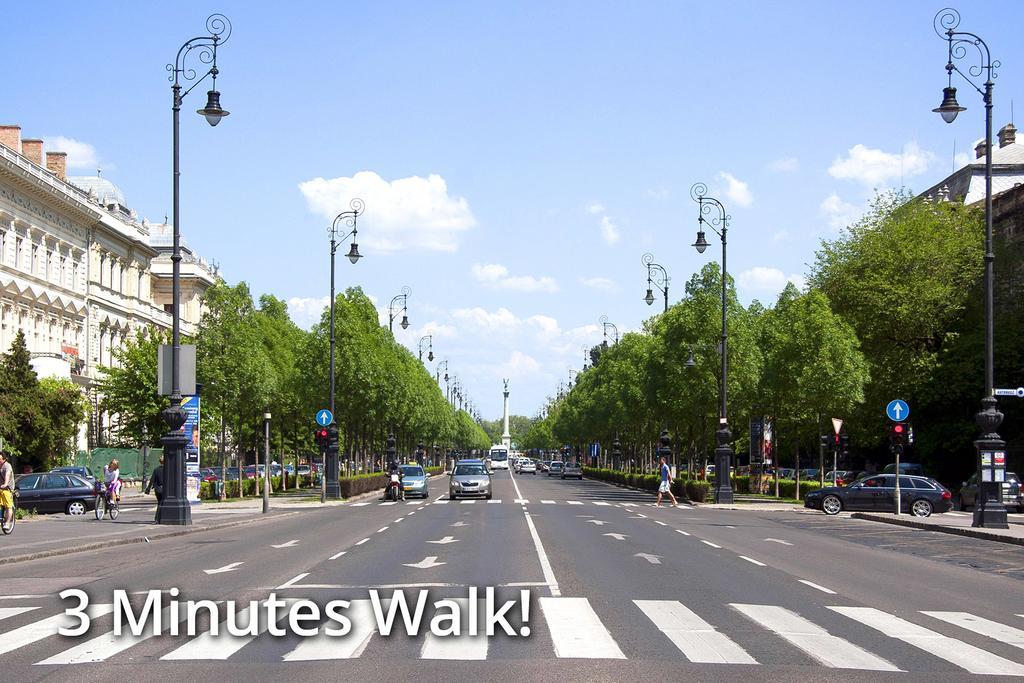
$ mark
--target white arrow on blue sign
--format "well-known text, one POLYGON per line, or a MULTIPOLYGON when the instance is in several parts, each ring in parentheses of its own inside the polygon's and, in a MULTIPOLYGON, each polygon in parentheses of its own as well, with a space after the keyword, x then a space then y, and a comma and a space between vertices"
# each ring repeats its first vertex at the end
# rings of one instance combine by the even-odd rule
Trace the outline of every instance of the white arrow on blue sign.
POLYGON ((1024 398, 1024 387, 1019 387, 1015 389, 995 389, 993 393, 997 396, 1015 396, 1020 398, 1024 398))
POLYGON ((325 409, 321 409, 316 415, 315 419, 318 425, 325 427, 330 425, 333 421, 333 414, 329 410, 325 409))
POLYGON ((905 401, 898 399, 888 402, 886 409, 886 413, 889 419, 896 422, 904 421, 909 417, 910 413, 909 405, 905 401))

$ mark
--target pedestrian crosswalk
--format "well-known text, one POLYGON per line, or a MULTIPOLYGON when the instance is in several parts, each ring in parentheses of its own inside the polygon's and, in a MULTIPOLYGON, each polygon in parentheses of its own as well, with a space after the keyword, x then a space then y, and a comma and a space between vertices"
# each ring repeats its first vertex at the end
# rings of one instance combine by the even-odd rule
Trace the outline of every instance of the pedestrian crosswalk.
MULTIPOLYGON (((79 638, 57 636, 58 629, 76 623, 63 614, 47 614, 47 607, 31 605, 0 608, 0 663, 36 664, 43 667, 140 661, 175 662, 308 662, 394 656, 394 649, 404 650, 402 656, 430 660, 463 661, 522 657, 527 649, 532 658, 617 660, 641 659, 656 650, 659 659, 676 657, 692 663, 758 666, 786 665, 880 672, 923 671, 1024 677, 1024 621, 1014 613, 981 616, 961 611, 921 611, 896 614, 872 607, 843 605, 799 606, 745 603, 687 605, 672 599, 635 599, 626 604, 580 597, 540 597, 535 603, 538 614, 531 619, 531 637, 486 636, 481 629, 473 634, 464 622, 457 636, 432 635, 424 628, 419 638, 381 636, 371 600, 352 600, 346 614, 352 626, 344 635, 329 634, 322 628, 316 636, 286 639, 275 637, 261 602, 230 617, 232 634, 223 620, 193 638, 152 633, 113 635, 112 604, 94 604, 89 610, 95 624, 88 634, 79 638), (509 641, 521 649, 510 654, 509 641)), ((278 627, 288 627, 283 609, 278 627)), ((456 599, 467 615, 467 600, 456 599)), ((474 613, 484 614, 482 602, 474 613)))

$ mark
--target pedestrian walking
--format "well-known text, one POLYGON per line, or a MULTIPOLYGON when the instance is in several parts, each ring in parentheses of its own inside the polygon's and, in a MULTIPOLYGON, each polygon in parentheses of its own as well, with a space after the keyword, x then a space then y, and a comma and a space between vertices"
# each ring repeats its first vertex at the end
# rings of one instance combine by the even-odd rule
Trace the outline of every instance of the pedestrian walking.
POLYGON ((660 467, 661 479, 656 502, 656 506, 660 506, 663 494, 667 493, 672 502, 673 507, 678 507, 677 501, 671 491, 671 484, 670 469, 664 456, 660 457, 660 467))
POLYGON ((157 499, 158 507, 162 500, 164 491, 163 482, 164 477, 163 474, 164 458, 162 455, 157 466, 156 466, 146 487, 145 494, 149 494, 152 489, 154 491, 157 499))

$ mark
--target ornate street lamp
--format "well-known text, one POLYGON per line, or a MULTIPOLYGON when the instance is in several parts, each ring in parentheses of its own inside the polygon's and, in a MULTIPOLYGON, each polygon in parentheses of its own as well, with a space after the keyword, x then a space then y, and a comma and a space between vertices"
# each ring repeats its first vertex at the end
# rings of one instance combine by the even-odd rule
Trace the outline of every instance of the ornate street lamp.
POLYGON ((932 111, 940 114, 945 122, 952 123, 960 112, 965 111, 956 100, 956 88, 952 86, 952 72, 956 72, 982 95, 985 108, 985 249, 984 257, 985 321, 985 385, 981 411, 974 416, 982 435, 974 442, 978 453, 979 502, 974 508, 972 527, 1008 528, 1006 510, 1001 500, 1001 483, 985 479, 994 479, 992 466, 1001 459, 996 454, 1002 454, 1005 463, 1005 443, 997 432, 1003 419, 994 394, 994 274, 992 184, 992 135, 993 81, 1000 64, 998 60, 993 60, 987 44, 976 34, 956 30, 960 22, 960 14, 955 10, 947 7, 936 14, 933 23, 936 33, 947 42, 947 85, 943 90, 943 102, 932 111), (956 66, 955 61, 967 60, 968 46, 976 47, 978 61, 968 68, 969 76, 956 66), (986 79, 982 89, 972 79, 983 75, 986 79))
POLYGON ((407 314, 407 298, 411 293, 411 289, 407 286, 403 286, 401 293, 393 297, 389 305, 389 329, 393 334, 393 324, 394 320, 398 315, 398 310, 403 315, 400 324, 403 330, 409 328, 409 322, 407 314), (396 306, 401 300, 401 307, 396 306))
POLYGON ((642 258, 642 261, 647 268, 647 277, 648 287, 644 300, 649 306, 654 304, 655 298, 652 287, 656 288, 663 294, 664 300, 664 311, 667 312, 669 305, 668 298, 668 294, 670 279, 665 268, 653 261, 653 255, 649 253, 645 253, 642 258))
POLYGON ((603 331, 603 341, 602 345, 607 349, 608 331, 609 327, 613 329, 615 343, 617 344, 619 340, 619 332, 616 325, 608 321, 608 317, 606 315, 602 315, 599 321, 602 325, 603 331))
MULTIPOLYGON (((330 320, 329 343, 329 406, 332 416, 335 412, 335 260, 338 242, 352 237, 348 258, 353 265, 361 258, 356 240, 357 236, 357 219, 364 212, 365 206, 361 199, 353 198, 350 202, 350 210, 339 213, 334 219, 328 231, 330 236, 330 320)), ((331 444, 326 451, 323 493, 324 502, 327 497, 340 498, 339 466, 337 444, 331 444)))
POLYGON ((422 362, 423 358, 423 351, 424 341, 428 341, 428 361, 433 363, 434 357, 432 349, 432 335, 426 335, 421 337, 418 343, 419 360, 422 362))
MULTIPOLYGON (((721 362, 719 428, 716 432, 717 446, 715 450, 716 471, 715 476, 715 497, 717 503, 733 503, 733 497, 730 476, 733 451, 730 444, 731 436, 727 420, 727 381, 728 377, 727 328, 727 236, 728 224, 731 219, 722 203, 717 199, 707 196, 707 186, 703 183, 696 183, 691 188, 691 197, 699 204, 697 237, 693 246, 702 254, 709 245, 705 237, 705 224, 720 236, 722 245, 722 284, 721 297, 722 311, 721 344, 720 348, 721 362)), ((693 367, 688 360, 687 367, 693 367)))
POLYGON ((183 98, 208 76, 213 80, 206 107, 197 111, 213 126, 229 113, 221 108, 216 83, 219 72, 217 64, 217 48, 230 37, 231 24, 223 14, 212 14, 206 21, 207 35, 191 38, 180 47, 173 64, 167 64, 172 86, 173 207, 172 256, 172 336, 170 405, 162 413, 169 430, 161 440, 164 447, 164 496, 159 503, 156 518, 159 524, 191 525, 190 505, 185 496, 185 450, 187 443, 182 427, 188 417, 182 405, 180 369, 180 263, 182 258, 180 247, 180 112, 183 98), (193 50, 200 63, 210 67, 200 74, 185 62, 193 50), (195 81, 182 92, 182 81, 195 81))

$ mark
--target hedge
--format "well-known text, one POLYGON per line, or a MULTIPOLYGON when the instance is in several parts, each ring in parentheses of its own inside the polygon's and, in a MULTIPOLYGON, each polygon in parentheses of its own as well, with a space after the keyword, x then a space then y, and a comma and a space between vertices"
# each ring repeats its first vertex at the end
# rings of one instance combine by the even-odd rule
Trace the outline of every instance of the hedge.
MULTIPOLYGON (((345 477, 339 477, 339 481, 342 497, 347 498, 367 492, 377 490, 382 490, 388 476, 384 473, 369 473, 345 477)), ((263 478, 244 480, 244 491, 246 496, 261 496, 263 489, 263 478)), ((214 482, 200 482, 200 498, 206 500, 217 500, 217 492, 214 482)), ((239 484, 237 480, 226 481, 226 498, 238 498, 239 484)), ((299 488, 307 488, 312 487, 314 483, 312 477, 307 475, 299 475, 298 480, 299 488)), ((281 491, 281 477, 271 477, 272 491, 281 491)), ((439 474, 443 471, 442 467, 424 468, 428 475, 439 474)), ((289 475, 289 490, 295 489, 296 478, 289 475)))
MULTIPOLYGON (((604 468, 597 468, 583 467, 583 474, 590 478, 649 491, 656 492, 660 484, 660 476, 656 474, 648 474, 632 473, 604 468)), ((671 485, 672 492, 679 497, 684 497, 692 502, 705 502, 711 489, 711 483, 706 481, 676 478, 671 485)))

